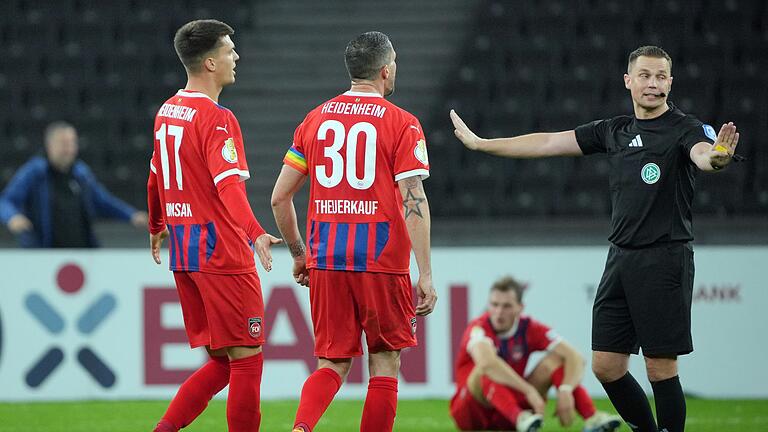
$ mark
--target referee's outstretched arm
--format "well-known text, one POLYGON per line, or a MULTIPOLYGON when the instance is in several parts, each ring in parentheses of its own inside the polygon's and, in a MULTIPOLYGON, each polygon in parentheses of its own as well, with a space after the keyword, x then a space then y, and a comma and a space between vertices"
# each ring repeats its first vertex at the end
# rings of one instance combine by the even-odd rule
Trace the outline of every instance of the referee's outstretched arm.
POLYGON ((578 144, 574 130, 550 133, 535 133, 515 137, 491 139, 480 138, 473 132, 467 126, 455 111, 451 109, 450 116, 455 128, 454 132, 456 136, 467 148, 509 158, 534 158, 556 156, 582 156, 583 152, 578 144))
POLYGON ((703 171, 717 171, 727 166, 732 161, 739 138, 739 134, 733 122, 726 123, 728 124, 723 124, 714 144, 710 144, 706 142, 700 142, 696 144, 691 148, 690 157, 696 166, 703 171))

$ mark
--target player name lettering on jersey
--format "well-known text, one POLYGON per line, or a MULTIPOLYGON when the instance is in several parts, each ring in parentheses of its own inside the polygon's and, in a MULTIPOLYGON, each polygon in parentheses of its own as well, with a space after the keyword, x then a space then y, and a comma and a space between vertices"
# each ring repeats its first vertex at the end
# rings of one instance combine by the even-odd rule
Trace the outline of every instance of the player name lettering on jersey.
POLYGON ((317 214, 339 214, 362 215, 373 215, 377 213, 379 203, 375 200, 371 201, 357 200, 315 200, 315 210, 317 214))
POLYGON ((190 203, 181 203, 167 202, 166 205, 166 215, 170 217, 191 217, 193 216, 190 203))
POLYGON ((387 108, 374 103, 348 103, 335 101, 331 101, 324 104, 321 111, 323 113, 343 114, 350 115, 366 115, 383 118, 387 108))
POLYGON ((197 111, 196 109, 190 107, 164 103, 158 112, 157 117, 165 117, 178 119, 190 122, 192 121, 197 111))

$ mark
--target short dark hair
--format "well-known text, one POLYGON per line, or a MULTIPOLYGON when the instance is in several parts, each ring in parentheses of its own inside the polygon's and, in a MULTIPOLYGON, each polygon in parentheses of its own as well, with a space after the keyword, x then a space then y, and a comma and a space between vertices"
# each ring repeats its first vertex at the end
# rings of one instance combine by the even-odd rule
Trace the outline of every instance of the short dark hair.
POLYGON ((628 72, 638 57, 643 56, 655 58, 665 58, 668 62, 671 72, 672 64, 672 60, 670 56, 666 51, 659 47, 649 45, 645 46, 641 46, 629 54, 628 63, 628 72))
POLYGON ((221 42, 221 38, 225 36, 230 36, 234 34, 234 30, 230 26, 223 22, 212 19, 190 21, 178 29, 174 37, 174 47, 176 52, 182 63, 188 71, 196 72, 201 69, 200 63, 205 55, 219 46, 221 42))
POLYGON ((44 131, 44 142, 47 143, 53 135, 53 134, 62 129, 75 129, 74 125, 66 121, 60 120, 49 123, 46 127, 44 131))
POLYGON ((348 43, 345 50, 345 62, 348 73, 351 79, 374 79, 379 70, 384 66, 391 62, 391 57, 393 48, 389 38, 386 34, 376 31, 370 31, 360 35, 348 43))
POLYGON ((495 282, 491 287, 491 292, 495 291, 506 292, 512 291, 516 294, 518 303, 522 303, 523 294, 526 290, 526 286, 510 276, 505 276, 495 282))

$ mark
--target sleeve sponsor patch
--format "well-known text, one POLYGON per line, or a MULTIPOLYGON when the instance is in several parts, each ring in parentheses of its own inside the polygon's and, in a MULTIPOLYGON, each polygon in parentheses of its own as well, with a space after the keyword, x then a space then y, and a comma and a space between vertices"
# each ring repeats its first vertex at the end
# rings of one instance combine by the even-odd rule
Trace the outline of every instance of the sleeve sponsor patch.
POLYGON ((704 134, 709 138, 714 141, 716 141, 717 135, 713 127, 707 124, 703 124, 702 127, 704 131, 704 134))
POLYGON ((425 165, 429 165, 426 143, 424 139, 419 139, 416 143, 414 150, 414 154, 415 158, 425 165))
POLYGON ((237 151, 235 145, 233 138, 227 138, 224 142, 221 153, 224 160, 230 163, 237 163, 238 159, 237 151))

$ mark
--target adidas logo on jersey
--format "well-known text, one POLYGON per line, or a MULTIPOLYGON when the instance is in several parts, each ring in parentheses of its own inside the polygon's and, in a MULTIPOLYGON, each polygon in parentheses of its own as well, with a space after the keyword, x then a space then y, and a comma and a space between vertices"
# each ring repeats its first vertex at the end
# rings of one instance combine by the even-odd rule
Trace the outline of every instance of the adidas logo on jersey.
POLYGON ((642 139, 641 138, 639 134, 635 136, 629 144, 629 147, 643 147, 642 139))

